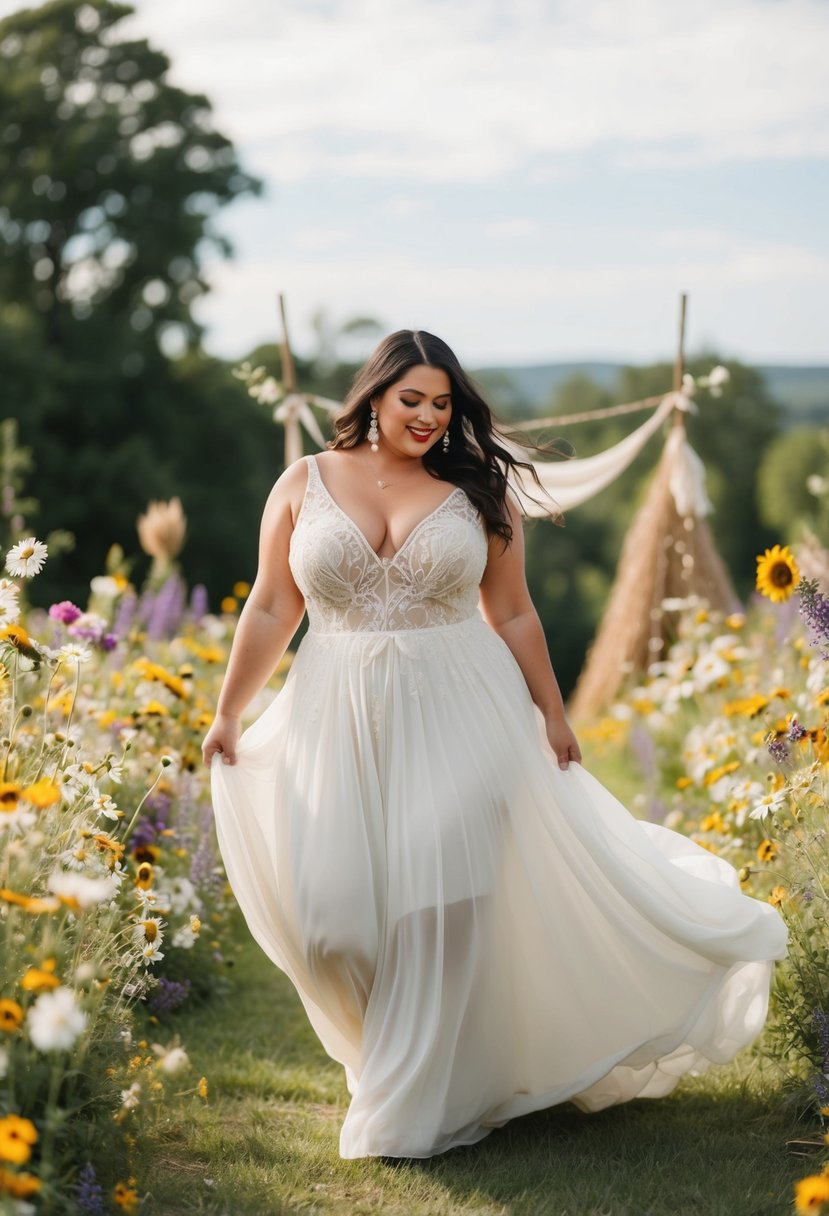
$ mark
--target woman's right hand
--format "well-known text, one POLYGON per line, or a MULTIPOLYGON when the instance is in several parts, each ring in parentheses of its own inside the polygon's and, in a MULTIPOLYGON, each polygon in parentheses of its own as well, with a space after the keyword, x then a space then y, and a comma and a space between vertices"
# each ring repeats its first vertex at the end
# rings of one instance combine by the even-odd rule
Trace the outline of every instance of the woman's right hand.
POLYGON ((223 763, 236 764, 236 747, 241 731, 241 722, 239 717, 233 715, 219 714, 214 720, 203 741, 202 747, 203 761, 210 767, 214 753, 221 753, 223 763))

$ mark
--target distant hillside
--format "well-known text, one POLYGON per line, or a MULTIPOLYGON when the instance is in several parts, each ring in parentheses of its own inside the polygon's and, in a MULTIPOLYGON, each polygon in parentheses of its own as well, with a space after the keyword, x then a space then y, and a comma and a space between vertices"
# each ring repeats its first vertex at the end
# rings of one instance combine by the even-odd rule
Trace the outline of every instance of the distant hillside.
MULTIPOLYGON (((616 362, 587 361, 512 367, 493 367, 476 369, 474 373, 492 394, 493 404, 504 412, 504 416, 531 416, 549 404, 560 384, 577 373, 586 376, 611 392, 624 365, 616 362)), ((761 365, 756 368, 766 378, 770 393, 785 409, 789 425, 806 424, 829 424, 829 366, 811 367, 761 365)))

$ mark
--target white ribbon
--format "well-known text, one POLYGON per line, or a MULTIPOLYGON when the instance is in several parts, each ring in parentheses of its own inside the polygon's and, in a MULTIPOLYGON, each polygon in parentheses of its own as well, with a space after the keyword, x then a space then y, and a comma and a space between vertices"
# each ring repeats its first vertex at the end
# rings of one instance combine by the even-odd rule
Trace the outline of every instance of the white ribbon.
POLYGON ((287 395, 275 409, 273 415, 274 420, 283 424, 285 429, 285 463, 286 467, 302 457, 303 453, 302 436, 302 426, 320 448, 324 450, 326 443, 309 403, 307 394, 292 393, 287 395))

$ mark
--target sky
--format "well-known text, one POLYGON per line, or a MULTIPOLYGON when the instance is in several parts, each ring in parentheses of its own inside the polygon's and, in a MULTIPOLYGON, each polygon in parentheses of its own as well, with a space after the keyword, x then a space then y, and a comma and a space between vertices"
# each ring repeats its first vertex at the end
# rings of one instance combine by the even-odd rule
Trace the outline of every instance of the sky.
MULTIPOLYGON (((238 359, 257 343, 279 338, 278 292, 285 292, 291 343, 301 355, 314 350, 313 315, 323 309, 333 327, 357 316, 375 317, 385 332, 422 327, 444 338, 462 361, 476 366, 604 359, 640 362, 674 357, 681 292, 688 292, 686 351, 709 350, 755 363, 829 364, 826 315, 829 304, 829 2, 822 0, 295 0, 133 0, 135 12, 119 26, 123 36, 144 37, 171 57, 171 82, 210 97, 216 127, 234 141, 242 167, 266 181, 262 198, 238 200, 220 212, 216 226, 234 245, 233 261, 211 253, 204 265, 212 294, 195 306, 209 352, 238 359)), ((349 354, 367 356, 380 334, 349 354)), ((0 16, 21 6, 0 0, 0 16)))

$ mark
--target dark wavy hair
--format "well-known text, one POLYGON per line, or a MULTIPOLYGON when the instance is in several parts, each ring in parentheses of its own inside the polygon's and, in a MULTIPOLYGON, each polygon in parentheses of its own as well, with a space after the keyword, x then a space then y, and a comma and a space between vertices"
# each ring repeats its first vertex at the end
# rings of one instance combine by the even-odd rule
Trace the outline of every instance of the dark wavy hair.
MULTIPOLYGON (((506 504, 509 468, 527 470, 550 502, 532 463, 517 458, 498 441, 497 435, 506 435, 508 427, 497 418, 448 345, 429 331, 404 329, 393 332, 381 341, 367 361, 356 373, 341 410, 333 417, 334 438, 325 445, 330 449, 354 447, 367 436, 372 402, 414 366, 424 364, 445 370, 451 382, 452 412, 448 430, 451 442, 446 452, 440 443, 433 446, 423 455, 423 464, 432 476, 462 488, 483 517, 488 535, 499 535, 507 546, 512 538, 512 528, 506 504)), ((542 447, 520 432, 508 436, 510 441, 548 454, 569 455, 573 453, 548 444, 542 447)), ((556 503, 555 523, 562 522, 556 503)))

